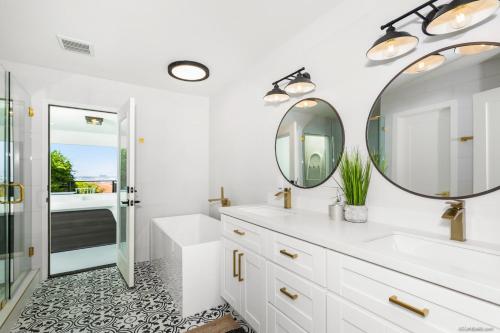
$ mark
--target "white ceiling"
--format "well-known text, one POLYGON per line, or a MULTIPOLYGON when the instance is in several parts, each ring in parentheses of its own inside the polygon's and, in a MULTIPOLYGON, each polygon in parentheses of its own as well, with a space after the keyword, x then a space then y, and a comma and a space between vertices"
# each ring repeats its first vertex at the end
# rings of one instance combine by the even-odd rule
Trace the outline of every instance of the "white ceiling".
POLYGON ((237 78, 239 73, 311 23, 325 12, 344 0, 256 0, 250 1, 228 0, 70 0, 0 0, 0 58, 9 60, 142 85, 198 95, 209 95, 237 78), (177 60, 193 60, 202 62, 210 68, 211 76, 207 81, 195 83, 180 82, 169 77, 166 70, 167 63, 177 60), (90 57, 61 50, 56 38, 58 34, 94 43, 95 55, 90 57))

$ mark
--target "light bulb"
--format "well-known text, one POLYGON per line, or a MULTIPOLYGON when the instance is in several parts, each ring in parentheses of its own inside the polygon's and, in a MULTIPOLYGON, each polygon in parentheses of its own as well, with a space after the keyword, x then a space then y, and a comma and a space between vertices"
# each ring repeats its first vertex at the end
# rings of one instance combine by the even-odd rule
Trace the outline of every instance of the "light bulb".
POLYGON ((456 30, 462 29, 470 24, 471 20, 471 16, 463 12, 465 11, 461 9, 458 9, 453 19, 450 23, 451 27, 456 30))
POLYGON ((398 49, 394 40, 389 40, 391 41, 388 41, 385 49, 383 53, 386 58, 391 58, 397 55, 398 53, 398 49))

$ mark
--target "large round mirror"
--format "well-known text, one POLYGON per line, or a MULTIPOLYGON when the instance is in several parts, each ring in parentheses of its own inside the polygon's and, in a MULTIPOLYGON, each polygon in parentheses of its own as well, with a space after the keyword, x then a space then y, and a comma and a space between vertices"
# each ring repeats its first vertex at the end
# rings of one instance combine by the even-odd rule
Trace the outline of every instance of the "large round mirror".
POLYGON ((479 195, 498 189, 500 184, 500 44, 482 42, 456 45, 439 50, 420 59, 406 68, 387 85, 373 105, 367 124, 367 146, 375 166, 390 182, 409 192, 430 198, 465 198, 479 195))
POLYGON ((281 121, 276 136, 275 147, 276 159, 280 170, 284 177, 293 185, 303 188, 309 188, 317 186, 326 181, 333 173, 337 167, 343 152, 344 142, 344 132, 342 123, 336 110, 326 101, 316 98, 308 98, 298 102, 289 109, 281 121))

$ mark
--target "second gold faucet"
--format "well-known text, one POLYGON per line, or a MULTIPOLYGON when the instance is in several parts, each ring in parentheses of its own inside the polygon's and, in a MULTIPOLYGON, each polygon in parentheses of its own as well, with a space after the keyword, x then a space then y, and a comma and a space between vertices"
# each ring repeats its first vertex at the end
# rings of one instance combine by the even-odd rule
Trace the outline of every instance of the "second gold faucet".
POLYGON ((275 194, 276 197, 283 195, 284 199, 284 208, 288 209, 292 208, 291 197, 292 196, 291 192, 291 188, 284 188, 283 190, 275 194))

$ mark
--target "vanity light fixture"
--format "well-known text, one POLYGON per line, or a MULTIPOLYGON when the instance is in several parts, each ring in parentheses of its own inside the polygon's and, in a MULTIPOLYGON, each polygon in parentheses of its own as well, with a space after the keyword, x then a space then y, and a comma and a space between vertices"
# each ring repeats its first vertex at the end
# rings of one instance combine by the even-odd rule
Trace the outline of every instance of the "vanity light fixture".
POLYGON ((499 48, 498 47, 497 45, 477 44, 472 44, 474 45, 467 45, 456 47, 454 50, 456 54, 463 55, 473 55, 488 51, 495 49, 499 48))
POLYGON ((210 73, 208 67, 198 62, 185 60, 172 62, 168 66, 168 71, 169 75, 178 80, 193 82, 202 81, 208 78, 210 73))
POLYGON ((404 73, 409 74, 417 74, 429 71, 434 69, 440 66, 446 61, 446 57, 440 54, 432 54, 422 59, 405 70, 404 73))
POLYGON ((304 99, 295 105, 295 107, 302 108, 310 108, 316 106, 318 104, 317 101, 310 99, 304 99))
POLYGON ((439 35, 446 34, 462 30, 481 22, 493 15, 499 6, 499 0, 454 0, 447 4, 439 7, 438 10, 434 10, 430 13, 431 17, 428 17, 423 26, 424 33, 431 35, 439 35))
POLYGON ((280 103, 289 100, 290 96, 276 84, 275 83, 273 89, 268 92, 264 97, 264 101, 268 102, 269 103, 280 103))
POLYGON ((289 94, 305 94, 310 92, 314 90, 316 86, 311 80, 310 74, 305 72, 303 73, 299 72, 295 78, 291 81, 288 84, 285 88, 285 91, 289 94))
POLYGON ((423 21, 422 26, 423 33, 427 35, 442 35, 459 31, 483 21, 494 14, 499 6, 499 0, 453 0, 447 4, 437 6, 433 4, 439 0, 430 0, 393 20, 381 26, 381 30, 387 29, 386 34, 378 39, 368 51, 366 55, 371 60, 377 61, 391 59, 406 54, 415 48, 418 43, 418 38, 404 31, 398 31, 393 27, 398 22, 412 15, 416 15, 423 21), (428 7, 431 9, 426 15, 420 13, 420 11, 428 7))
POLYGON ((416 37, 404 31, 397 31, 392 25, 387 28, 386 34, 378 39, 374 43, 367 53, 367 57, 371 60, 375 60, 375 61, 391 59, 407 53, 413 50, 417 46, 419 39, 416 37))
POLYGON ((305 67, 303 67, 298 70, 272 83, 273 89, 266 93, 264 97, 264 101, 271 103, 279 103, 287 101, 290 97, 290 95, 300 95, 308 93, 314 90, 316 86, 311 80, 311 77, 309 73, 305 72, 305 67), (286 85, 284 90, 278 85, 283 82, 288 81, 286 85))

